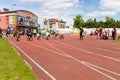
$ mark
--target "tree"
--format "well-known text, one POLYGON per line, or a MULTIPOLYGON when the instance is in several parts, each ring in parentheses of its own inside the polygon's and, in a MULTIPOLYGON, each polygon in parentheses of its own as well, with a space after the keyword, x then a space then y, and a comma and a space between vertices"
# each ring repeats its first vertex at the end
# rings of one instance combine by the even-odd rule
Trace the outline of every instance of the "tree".
POLYGON ((115 27, 116 21, 112 18, 111 18, 108 16, 104 18, 106 18, 105 26, 108 28, 110 28, 115 27))
POLYGON ((92 28, 94 25, 94 21, 92 19, 88 19, 86 22, 86 26, 89 26, 87 27, 92 28))
POLYGON ((87 28, 97 28, 101 27, 106 28, 114 28, 112 27, 120 28, 120 20, 115 20, 112 18, 108 16, 105 17, 106 20, 104 21, 100 20, 102 21, 97 21, 96 18, 92 19, 89 19, 85 21, 83 20, 81 15, 77 15, 74 19, 74 22, 73 27, 76 28, 82 27, 87 28))
POLYGON ((74 19, 73 27, 76 28, 83 27, 84 25, 84 20, 83 20, 81 15, 77 15, 74 19))

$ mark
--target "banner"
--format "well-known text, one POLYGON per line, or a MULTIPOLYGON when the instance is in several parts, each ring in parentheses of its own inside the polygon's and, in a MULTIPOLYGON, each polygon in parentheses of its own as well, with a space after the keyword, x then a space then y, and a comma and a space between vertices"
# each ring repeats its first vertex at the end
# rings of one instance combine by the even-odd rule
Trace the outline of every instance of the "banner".
POLYGON ((16 16, 9 16, 9 24, 16 24, 16 16))

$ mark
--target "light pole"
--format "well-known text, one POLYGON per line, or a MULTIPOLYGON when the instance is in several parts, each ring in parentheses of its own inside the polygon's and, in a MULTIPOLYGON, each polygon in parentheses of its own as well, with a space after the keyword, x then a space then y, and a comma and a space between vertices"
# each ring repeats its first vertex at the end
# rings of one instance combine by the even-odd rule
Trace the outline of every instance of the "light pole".
POLYGON ((12 6, 14 12, 14 7, 16 6, 15 2, 12 6))

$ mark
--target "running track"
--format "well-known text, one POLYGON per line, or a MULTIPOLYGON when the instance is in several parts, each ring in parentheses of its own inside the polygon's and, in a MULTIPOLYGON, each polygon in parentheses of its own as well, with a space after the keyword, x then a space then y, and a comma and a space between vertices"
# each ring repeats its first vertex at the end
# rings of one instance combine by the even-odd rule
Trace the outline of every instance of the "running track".
POLYGON ((26 37, 22 36, 20 41, 15 41, 13 37, 9 38, 9 41, 14 47, 18 52, 22 58, 28 62, 32 69, 35 74, 42 80, 120 80, 120 43, 118 43, 110 41, 100 40, 96 40, 94 36, 88 36, 86 35, 84 40, 83 41, 79 40, 79 35, 65 35, 65 39, 63 40, 58 39, 56 40, 39 40, 39 41, 34 39, 33 41, 28 41, 27 42, 26 37))

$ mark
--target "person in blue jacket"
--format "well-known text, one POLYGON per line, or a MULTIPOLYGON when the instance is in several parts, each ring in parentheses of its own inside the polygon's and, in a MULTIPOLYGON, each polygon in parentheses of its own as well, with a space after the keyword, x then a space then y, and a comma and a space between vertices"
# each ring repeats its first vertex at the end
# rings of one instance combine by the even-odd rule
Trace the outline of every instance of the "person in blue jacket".
POLYGON ((10 35, 11 30, 9 26, 8 26, 6 30, 6 34, 7 38, 9 34, 10 35))

